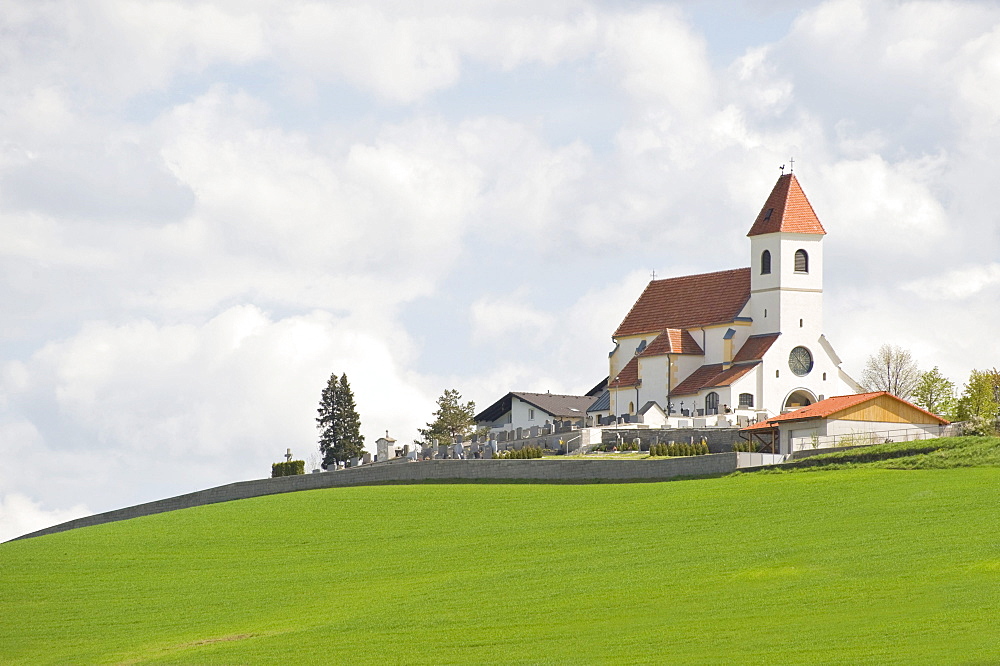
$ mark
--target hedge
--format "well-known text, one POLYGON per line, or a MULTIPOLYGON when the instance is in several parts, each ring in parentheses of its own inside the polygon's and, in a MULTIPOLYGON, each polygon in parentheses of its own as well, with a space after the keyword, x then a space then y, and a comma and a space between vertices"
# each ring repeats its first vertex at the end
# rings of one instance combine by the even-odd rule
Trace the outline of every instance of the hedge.
POLYGON ((272 478, 286 476, 301 475, 305 473, 305 462, 301 460, 294 460, 294 461, 275 463, 272 464, 272 478))

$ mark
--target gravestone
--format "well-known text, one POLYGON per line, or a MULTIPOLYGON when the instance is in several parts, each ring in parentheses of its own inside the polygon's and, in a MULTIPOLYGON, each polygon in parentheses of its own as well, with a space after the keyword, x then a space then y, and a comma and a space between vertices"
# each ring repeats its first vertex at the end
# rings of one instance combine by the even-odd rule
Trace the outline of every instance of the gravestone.
POLYGON ((523 434, 522 433, 523 431, 521 427, 517 427, 514 432, 516 441, 517 440, 519 440, 523 438, 523 434))
POLYGON ((351 457, 350 461, 350 465, 352 468, 358 466, 360 461, 358 457, 354 456, 356 457, 351 457))
POLYGON ((539 436, 541 431, 540 427, 536 425, 537 426, 532 426, 529 430, 529 435, 531 438, 535 438, 539 436))
POLYGON ((371 453, 367 452, 365 452, 363 458, 363 464, 370 464, 372 461, 372 457, 371 453))
POLYGON ((465 453, 464 446, 461 441, 461 438, 459 438, 460 441, 453 446, 453 452, 454 458, 459 459, 465 459, 465 453))

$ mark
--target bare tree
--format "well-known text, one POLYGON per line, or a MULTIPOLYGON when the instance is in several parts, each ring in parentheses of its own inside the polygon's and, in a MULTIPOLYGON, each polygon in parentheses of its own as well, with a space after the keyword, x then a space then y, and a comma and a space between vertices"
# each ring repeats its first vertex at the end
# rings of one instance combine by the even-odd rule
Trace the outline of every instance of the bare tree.
POLYGON ((886 391, 903 399, 911 398, 920 381, 921 373, 910 352, 894 345, 883 344, 876 353, 869 357, 861 377, 861 385, 867 391, 886 391))

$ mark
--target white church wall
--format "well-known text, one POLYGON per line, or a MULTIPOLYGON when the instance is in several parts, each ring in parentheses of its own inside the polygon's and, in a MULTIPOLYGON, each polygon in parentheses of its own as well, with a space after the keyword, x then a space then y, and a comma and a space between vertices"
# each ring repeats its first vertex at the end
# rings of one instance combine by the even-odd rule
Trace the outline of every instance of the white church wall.
POLYGON ((630 360, 633 358, 638 347, 644 339, 647 345, 651 344, 657 336, 654 334, 641 335, 616 338, 617 346, 610 358, 609 377, 613 380, 630 360))
POLYGON ((775 414, 781 413, 784 408, 784 402, 791 393, 797 390, 806 390, 813 394, 815 400, 836 395, 853 394, 855 388, 843 380, 844 376, 837 365, 835 357, 831 357, 827 347, 820 343, 818 335, 812 336, 798 331, 803 329, 792 328, 778 338, 765 355, 762 371, 763 376, 760 389, 762 407, 775 414), (813 367, 807 375, 801 377, 794 374, 789 365, 789 355, 796 346, 802 346, 809 350, 813 360, 813 367))
POLYGON ((617 416, 631 413, 634 414, 641 408, 644 403, 640 402, 641 396, 641 388, 634 387, 624 387, 617 389, 610 389, 610 409, 611 413, 617 416))
POLYGON ((823 270, 822 235, 814 234, 780 233, 780 266, 781 286, 785 288, 798 289, 823 289, 823 270), (795 252, 800 249, 804 250, 808 256, 808 271, 804 273, 794 272, 794 258, 795 252))
POLYGON ((638 409, 651 400, 665 409, 665 402, 667 391, 667 354, 662 356, 640 357, 640 375, 642 382, 639 393, 639 400, 638 409))

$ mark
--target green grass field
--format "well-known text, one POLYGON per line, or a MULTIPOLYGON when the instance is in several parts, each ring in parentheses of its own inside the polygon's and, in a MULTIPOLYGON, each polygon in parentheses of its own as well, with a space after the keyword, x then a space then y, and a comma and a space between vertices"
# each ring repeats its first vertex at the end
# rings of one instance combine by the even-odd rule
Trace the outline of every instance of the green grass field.
MULTIPOLYGON (((994 663, 1000 661, 1000 470, 992 466, 889 470, 840 460, 852 468, 655 483, 582 485, 505 484, 384 486, 318 490, 206 506, 0 545, 0 663, 601 663, 780 663, 797 662, 994 663)), ((961 440, 963 446, 997 448, 997 440, 961 440)))

